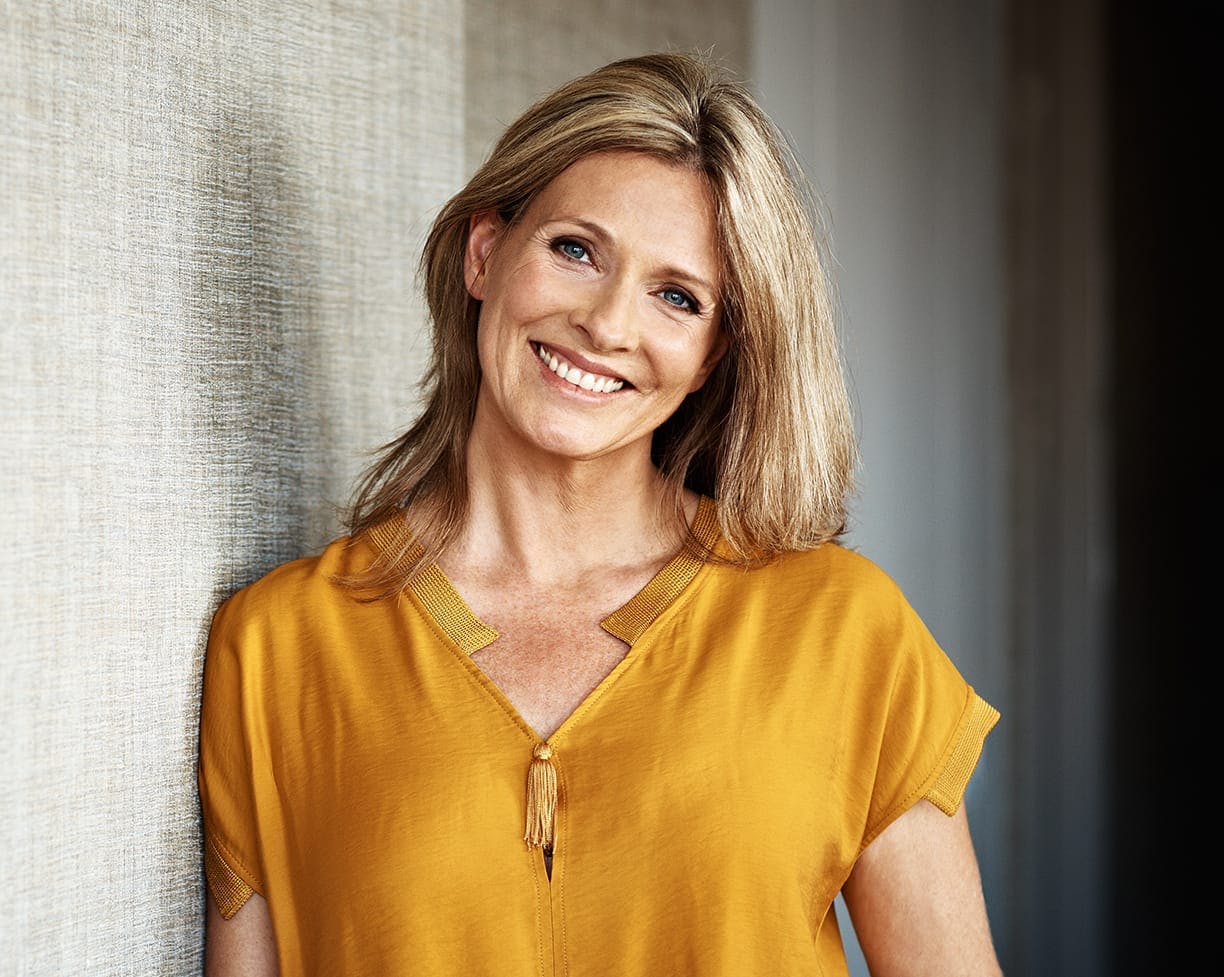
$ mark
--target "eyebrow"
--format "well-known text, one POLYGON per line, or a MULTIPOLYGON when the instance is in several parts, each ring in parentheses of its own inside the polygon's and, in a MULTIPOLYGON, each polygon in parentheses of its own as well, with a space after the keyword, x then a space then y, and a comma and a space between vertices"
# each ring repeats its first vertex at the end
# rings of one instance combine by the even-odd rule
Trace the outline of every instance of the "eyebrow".
MULTIPOLYGON (((697 274, 675 265, 665 265, 658 270, 664 276, 704 290, 717 302, 718 293, 711 283, 697 274)), ((593 237, 604 242, 612 240, 614 236, 601 225, 583 218, 563 216, 551 219, 546 223, 570 223, 581 227, 593 237)))

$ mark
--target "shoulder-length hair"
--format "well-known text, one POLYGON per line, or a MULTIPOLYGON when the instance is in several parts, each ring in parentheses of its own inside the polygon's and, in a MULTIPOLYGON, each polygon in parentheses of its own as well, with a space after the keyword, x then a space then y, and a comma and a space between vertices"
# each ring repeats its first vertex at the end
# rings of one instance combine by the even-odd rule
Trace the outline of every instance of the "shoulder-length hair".
MULTIPOLYGON (((461 528, 467 512, 466 452, 481 376, 475 339, 480 305, 465 288, 464 255, 472 215, 494 212, 511 224, 552 180, 577 160, 600 151, 641 152, 704 175, 715 203, 722 286, 722 324, 728 350, 705 383, 655 432, 651 455, 674 494, 678 512, 684 488, 713 497, 730 560, 748 565, 784 552, 814 548, 841 535, 857 452, 836 327, 836 305, 814 198, 784 137, 743 84, 709 58, 699 54, 661 53, 616 61, 562 86, 533 105, 505 131, 485 163, 437 215, 423 250, 421 269, 433 330, 432 359, 424 379, 425 409, 406 432, 381 448, 359 482, 347 519, 353 537, 403 510, 429 509, 428 534, 435 552, 444 549, 461 528)), ((386 593, 401 588, 426 561, 418 547, 412 560, 404 553, 389 555, 365 582, 386 593)))

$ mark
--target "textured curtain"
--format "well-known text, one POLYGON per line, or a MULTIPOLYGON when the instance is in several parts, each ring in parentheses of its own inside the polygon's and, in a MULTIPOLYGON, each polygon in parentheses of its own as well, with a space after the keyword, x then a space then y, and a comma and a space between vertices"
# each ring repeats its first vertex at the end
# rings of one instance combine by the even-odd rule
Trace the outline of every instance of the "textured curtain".
POLYGON ((310 552, 338 531, 337 514, 368 451, 400 429, 412 414, 425 344, 414 268, 421 238, 436 207, 458 186, 463 166, 463 11, 457 0, 303 2, 260 0, 0 0, 0 415, 3 425, 0 513, 6 545, 0 571, 0 710, 0 973, 19 975, 185 975, 199 972, 202 904, 195 770, 199 679, 209 618, 219 599, 283 560, 310 552))

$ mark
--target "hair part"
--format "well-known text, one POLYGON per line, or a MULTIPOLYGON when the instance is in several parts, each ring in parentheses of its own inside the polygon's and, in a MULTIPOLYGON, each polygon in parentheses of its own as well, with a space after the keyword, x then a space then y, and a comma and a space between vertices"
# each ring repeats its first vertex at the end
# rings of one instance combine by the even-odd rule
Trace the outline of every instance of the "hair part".
MULTIPOLYGON (((540 192, 567 167, 590 154, 609 151, 640 152, 704 175, 715 204, 722 287, 722 324, 728 351, 699 389, 655 432, 651 454, 681 513, 684 488, 713 497, 730 562, 754 565, 787 551, 811 549, 842 535, 857 451, 841 361, 834 294, 815 198, 783 134, 761 110, 745 86, 710 58, 700 54, 660 53, 617 61, 571 81, 534 104, 506 130, 483 165, 437 215, 423 249, 420 268, 433 329, 432 357, 423 381, 425 408, 406 433, 380 448, 358 484, 346 521, 352 537, 406 509, 427 522, 431 551, 440 553, 460 532, 467 514, 466 452, 481 376, 475 341, 480 305, 465 288, 464 255, 472 216, 494 212, 509 224, 517 220, 540 192)), ((429 559, 424 553, 405 561, 412 544, 406 538, 403 553, 390 554, 353 584, 380 593, 398 592, 429 559)))

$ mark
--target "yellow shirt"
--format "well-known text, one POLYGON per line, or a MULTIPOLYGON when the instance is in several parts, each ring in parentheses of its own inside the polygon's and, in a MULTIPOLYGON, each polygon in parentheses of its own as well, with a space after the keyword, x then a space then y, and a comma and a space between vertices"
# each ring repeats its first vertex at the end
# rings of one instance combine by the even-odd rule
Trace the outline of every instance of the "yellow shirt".
MULTIPOLYGON (((923 796, 953 814, 998 713, 968 686, 890 579, 869 561, 837 545, 786 555, 764 569, 745 571, 678 556, 603 627, 629 643, 629 653, 549 739, 557 782, 554 856, 550 878, 540 849, 524 843, 527 772, 540 739, 468 655, 495 639, 434 566, 398 598, 363 603, 330 578, 363 567, 403 529, 387 523, 359 540, 337 540, 318 556, 285 564, 224 602, 214 620, 206 659, 199 774, 208 883, 224 914, 233 915, 253 890, 268 899, 283 977, 502 977, 579 975, 733 977, 846 974, 832 903, 865 845, 923 796)), ((694 530, 714 539, 713 504, 703 499, 694 530)))

